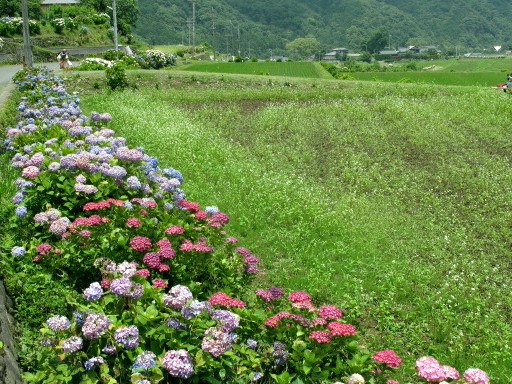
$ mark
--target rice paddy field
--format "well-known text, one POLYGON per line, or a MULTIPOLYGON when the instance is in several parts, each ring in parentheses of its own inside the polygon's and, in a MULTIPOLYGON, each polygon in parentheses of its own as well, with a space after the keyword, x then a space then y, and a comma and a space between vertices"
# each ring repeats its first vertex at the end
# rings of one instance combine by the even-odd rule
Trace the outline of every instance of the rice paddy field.
POLYGON ((394 84, 260 76, 193 74, 174 72, 132 72, 129 77, 139 89, 99 93, 93 87, 94 79, 75 74, 68 77, 67 90, 80 92, 84 113, 109 111, 113 117, 110 127, 127 138, 130 146, 143 146, 148 153, 159 158, 162 167, 172 166, 184 173, 187 198, 203 205, 215 205, 231 216, 228 232, 263 260, 264 268, 253 288, 276 285, 309 292, 315 299, 343 307, 346 321, 355 324, 365 344, 372 349, 393 348, 404 361, 400 369, 401 383, 415 381, 414 361, 421 356, 434 356, 441 362, 463 370, 475 366, 488 372, 492 383, 507 384, 512 381, 511 269, 512 201, 512 100, 508 94, 483 87, 394 84))
POLYGON ((180 68, 184 70, 191 71, 217 73, 244 74, 255 75, 282 76, 308 78, 319 78, 328 79, 333 77, 317 62, 245 62, 241 63, 233 62, 200 62, 180 68))

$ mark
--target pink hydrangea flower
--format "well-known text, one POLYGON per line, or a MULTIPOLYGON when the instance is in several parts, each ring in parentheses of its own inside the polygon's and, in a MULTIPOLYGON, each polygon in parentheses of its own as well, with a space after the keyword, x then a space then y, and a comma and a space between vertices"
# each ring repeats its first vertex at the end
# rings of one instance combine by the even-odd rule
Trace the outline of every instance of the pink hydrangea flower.
POLYGON ((140 252, 143 252, 151 248, 152 245, 150 239, 146 237, 140 236, 136 236, 131 239, 129 243, 131 249, 133 249, 140 252))
POLYGON ((329 343, 332 335, 330 332, 326 331, 312 331, 308 337, 315 340, 319 343, 329 343))
POLYGON ((337 319, 342 317, 342 312, 338 307, 330 305, 322 305, 318 310, 318 315, 326 319, 332 318, 330 319, 337 319))
POLYGON ((416 362, 415 366, 418 371, 418 376, 430 382, 439 382, 446 379, 446 374, 443 368, 435 358, 431 357, 420 357, 416 362))
POLYGON ((152 282, 152 287, 157 288, 166 288, 167 286, 167 282, 165 280, 158 278, 154 278, 152 282))
POLYGON ((447 379, 457 380, 459 377, 459 373, 456 369, 452 367, 447 365, 443 365, 442 367, 445 373, 447 379))
POLYGON ((171 226, 165 229, 164 232, 168 234, 180 234, 184 233, 184 229, 182 226, 178 225, 171 225, 171 226))
POLYGON ((22 177, 31 178, 35 178, 40 172, 39 168, 35 166, 27 166, 29 167, 25 167, 22 171, 22 177))
POLYGON ((309 302, 311 301, 311 297, 305 292, 301 291, 293 291, 288 295, 288 299, 293 302, 296 303, 309 302))
POLYGON ((344 336, 355 335, 356 331, 356 329, 353 325, 334 321, 327 324, 327 329, 329 329, 333 335, 339 335, 344 336))
POLYGON ((132 227, 136 228, 140 226, 141 222, 138 218, 132 217, 131 217, 126 220, 126 225, 132 227))
POLYGON ((465 380, 468 381, 468 384, 489 384, 489 379, 487 373, 477 368, 470 368, 465 371, 463 375, 465 380))
POLYGON ((401 360, 393 350, 389 349, 387 349, 379 351, 372 356, 372 359, 383 363, 390 367, 397 367, 401 364, 401 360))

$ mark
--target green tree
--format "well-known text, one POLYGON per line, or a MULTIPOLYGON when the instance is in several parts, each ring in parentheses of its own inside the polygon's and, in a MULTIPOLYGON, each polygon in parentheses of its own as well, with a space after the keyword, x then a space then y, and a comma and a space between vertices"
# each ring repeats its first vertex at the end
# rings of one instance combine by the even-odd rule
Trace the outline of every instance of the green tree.
POLYGON ((305 38, 298 38, 286 44, 286 49, 292 57, 297 58, 305 58, 310 56, 315 55, 322 51, 322 46, 320 42, 315 38, 311 37, 305 38))
POLYGON ((369 52, 373 53, 377 53, 384 48, 385 48, 388 42, 388 33, 383 30, 375 30, 364 42, 363 40, 362 48, 369 52))
MULTIPOLYGON (((116 0, 116 8, 118 28, 119 31, 124 37, 131 33, 131 30, 135 25, 138 19, 139 13, 137 0, 116 0)), ((112 17, 112 12, 111 8, 112 4, 112 0, 81 0, 81 5, 92 8, 98 12, 104 12, 110 14, 112 17)))
MULTIPOLYGON (((0 17, 7 16, 21 16, 21 1, 17 0, 0 0, 0 17)), ((30 19, 40 19, 42 14, 40 4, 40 0, 28 0, 28 11, 30 19)))

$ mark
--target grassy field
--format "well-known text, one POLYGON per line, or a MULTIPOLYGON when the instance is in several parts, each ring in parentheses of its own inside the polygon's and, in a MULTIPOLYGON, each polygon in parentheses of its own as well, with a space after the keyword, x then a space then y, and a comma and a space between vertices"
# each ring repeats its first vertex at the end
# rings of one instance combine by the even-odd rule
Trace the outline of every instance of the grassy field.
POLYGON ((382 82, 403 83, 428 84, 449 85, 472 86, 483 86, 487 87, 496 86, 497 84, 506 82, 506 73, 496 72, 457 72, 453 73, 440 71, 414 71, 410 72, 390 72, 374 73, 370 72, 360 73, 349 73, 351 79, 357 80, 382 82))
POLYGON ((203 62, 180 68, 189 71, 217 73, 244 74, 257 75, 297 77, 308 78, 322 78, 327 79, 332 77, 328 72, 317 63, 313 62, 245 62, 241 63, 229 62, 203 62))
POLYGON ((83 110, 112 113, 111 128, 127 138, 131 146, 143 146, 148 153, 159 158, 163 167, 171 166, 183 172, 188 199, 215 206, 231 215, 230 232, 263 260, 265 268, 254 287, 272 284, 309 291, 316 299, 344 307, 346 321, 355 323, 367 346, 373 349, 394 348, 404 360, 401 380, 412 380, 414 359, 429 354, 461 370, 476 366, 489 372, 493 384, 509 384, 512 379, 512 354, 509 343, 512 339, 510 281, 512 200, 511 127, 510 96, 480 87, 449 87, 298 79, 159 72, 155 74, 130 73, 139 90, 98 94, 84 77, 70 76, 67 89, 80 91, 83 110))

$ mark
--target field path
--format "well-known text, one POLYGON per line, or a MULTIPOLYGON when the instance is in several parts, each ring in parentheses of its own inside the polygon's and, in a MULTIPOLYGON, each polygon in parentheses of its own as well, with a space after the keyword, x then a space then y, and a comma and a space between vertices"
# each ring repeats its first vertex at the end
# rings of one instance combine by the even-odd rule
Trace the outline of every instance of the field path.
MULTIPOLYGON (((14 83, 12 82, 12 78, 16 72, 22 69, 24 67, 21 65, 10 65, 6 66, 0 66, 0 109, 9 96, 11 92, 14 88, 14 83)), ((36 64, 36 66, 44 66, 52 70, 58 70, 58 63, 45 63, 43 64, 36 64)))

